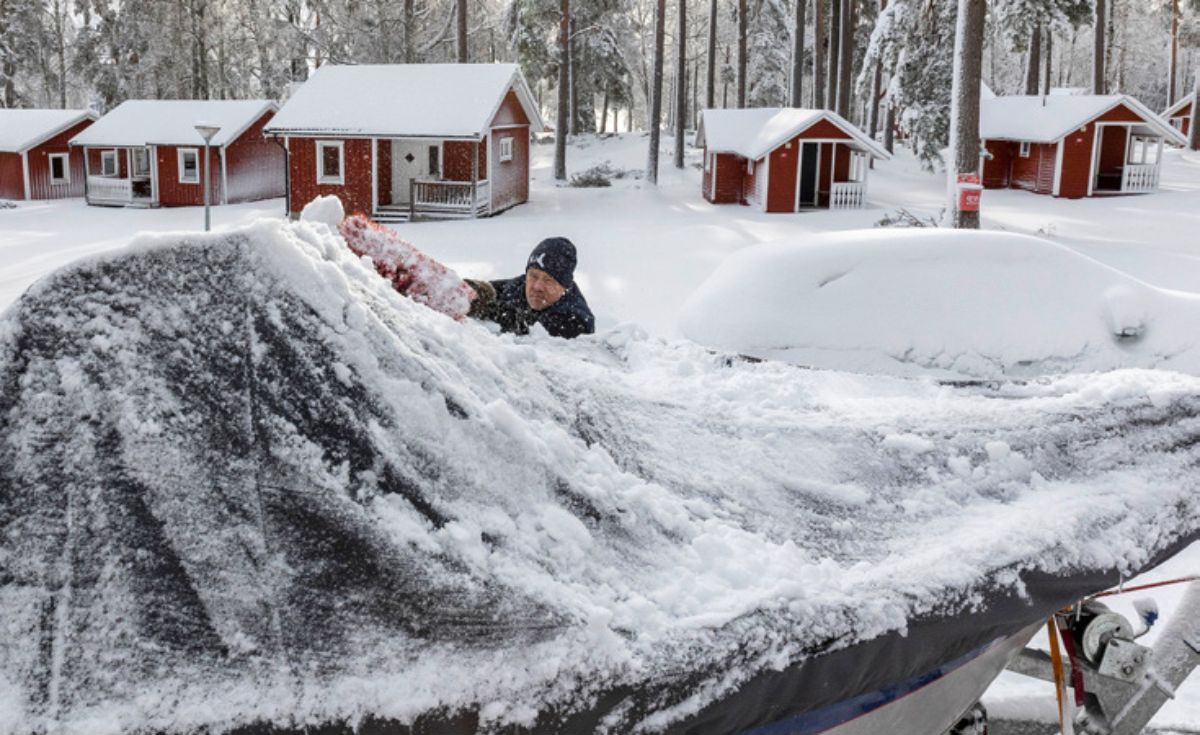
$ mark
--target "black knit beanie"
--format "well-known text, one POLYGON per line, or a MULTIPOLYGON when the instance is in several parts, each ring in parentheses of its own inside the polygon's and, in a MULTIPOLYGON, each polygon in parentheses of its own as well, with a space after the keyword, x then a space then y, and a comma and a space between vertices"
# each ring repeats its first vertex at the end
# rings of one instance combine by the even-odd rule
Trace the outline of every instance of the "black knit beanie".
POLYGON ((545 239, 539 243, 531 253, 527 262, 526 270, 532 267, 538 268, 551 276, 564 288, 568 289, 572 286, 574 270, 577 262, 575 245, 568 239, 563 237, 554 237, 545 239))

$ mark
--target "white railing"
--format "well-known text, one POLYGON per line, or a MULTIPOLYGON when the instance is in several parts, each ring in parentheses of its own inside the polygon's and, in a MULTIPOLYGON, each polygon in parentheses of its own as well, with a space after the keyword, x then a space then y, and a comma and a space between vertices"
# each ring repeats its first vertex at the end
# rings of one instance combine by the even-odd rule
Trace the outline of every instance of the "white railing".
POLYGON ((1159 183, 1159 166, 1155 164, 1126 164, 1122 173, 1121 191, 1130 193, 1147 192, 1157 190, 1159 183))
POLYGON ((412 207, 416 212, 472 214, 486 212, 490 203, 490 181, 474 182, 415 180, 412 183, 412 207))
POLYGON ((866 187, 864 182, 840 182, 832 184, 830 192, 830 209, 838 209, 861 208, 864 204, 866 187))
POLYGON ((120 202, 129 203, 133 201, 133 194, 132 181, 128 179, 114 178, 95 176, 89 176, 87 180, 88 185, 87 192, 89 200, 101 200, 111 202, 120 202))

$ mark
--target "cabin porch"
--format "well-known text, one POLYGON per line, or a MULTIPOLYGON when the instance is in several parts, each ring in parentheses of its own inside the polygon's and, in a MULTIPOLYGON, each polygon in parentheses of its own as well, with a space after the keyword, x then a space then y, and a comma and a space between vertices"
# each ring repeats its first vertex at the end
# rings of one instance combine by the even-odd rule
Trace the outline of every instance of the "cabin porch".
POLYGON ((491 213, 491 183, 488 177, 488 153, 485 139, 377 138, 372 140, 372 181, 373 217, 380 221, 408 221, 420 219, 458 219, 485 216, 491 213))
POLYGON ((153 179, 152 153, 149 147, 85 148, 84 162, 85 166, 85 199, 88 204, 104 206, 118 206, 149 207, 157 205, 157 192, 153 179))
POLYGON ((1141 193, 1151 192, 1158 189, 1161 171, 1161 159, 1164 139, 1145 126, 1119 123, 1097 123, 1093 164, 1092 193, 1096 195, 1141 193))

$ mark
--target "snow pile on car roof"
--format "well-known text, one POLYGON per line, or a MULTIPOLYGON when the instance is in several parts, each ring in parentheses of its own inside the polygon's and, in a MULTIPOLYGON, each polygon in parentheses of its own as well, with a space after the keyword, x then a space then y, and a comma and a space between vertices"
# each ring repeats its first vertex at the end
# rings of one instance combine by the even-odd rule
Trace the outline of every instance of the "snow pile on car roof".
POLYGON ((1200 375, 1200 347, 1195 326, 1200 320, 1200 296, 1158 289, 1067 248, 1039 238, 1007 233, 926 229, 876 230, 824 234, 754 246, 731 255, 695 292, 681 311, 680 325, 685 335, 709 346, 813 366, 887 374, 985 377, 1026 376, 1132 367, 1161 368, 1200 375))
POLYGON ((693 715, 757 675, 880 636, 906 632, 917 619, 983 610, 990 594, 1027 594, 1028 573, 1133 572, 1196 532, 1200 501, 1195 479, 1200 379, 1142 371, 972 389, 742 363, 691 345, 668 345, 627 329, 575 341, 497 336, 477 324, 456 322, 399 296, 324 223, 265 222, 226 234, 145 237, 122 252, 77 263, 41 280, 0 319, 0 732, 184 732, 262 722, 293 726, 376 717, 408 722, 466 712, 482 727, 538 723, 545 731, 658 729, 693 715))

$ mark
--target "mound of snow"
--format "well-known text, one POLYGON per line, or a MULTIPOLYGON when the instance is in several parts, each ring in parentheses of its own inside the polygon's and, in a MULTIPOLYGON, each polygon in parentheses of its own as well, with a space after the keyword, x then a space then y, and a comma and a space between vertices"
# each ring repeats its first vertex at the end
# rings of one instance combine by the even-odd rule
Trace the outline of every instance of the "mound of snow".
POLYGON ((733 351, 814 366, 899 375, 931 374, 981 377, 1020 376, 1139 367, 1200 373, 1200 356, 1195 325, 1200 322, 1200 296, 1159 290, 1066 248, 1034 237, 1004 233, 925 229, 853 231, 764 244, 734 253, 692 296, 681 311, 680 327, 687 336, 701 343, 733 351))
MULTIPOLYGON (((1197 533, 1200 379, 1140 371, 1069 377, 1026 385, 964 389, 730 361, 693 345, 667 345, 630 330, 571 341, 494 334, 403 298, 323 222, 269 222, 222 234, 145 238, 122 252, 79 262, 37 283, 0 318, 0 728, 5 732, 197 732, 266 721, 283 727, 384 718, 411 724, 461 715, 485 730, 519 723, 544 731, 742 730, 847 693, 822 686, 801 701, 698 722, 708 707, 753 679, 843 654, 851 671, 856 643, 906 639, 948 617, 977 620, 997 597, 1037 618, 1086 590, 1134 572, 1197 533)), ((964 652, 930 645, 902 663, 916 673, 964 652)), ((873 664, 846 680, 882 688, 884 667, 873 664)), ((989 642, 1012 621, 979 626, 989 642)))

